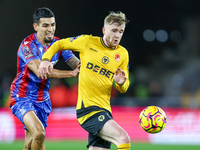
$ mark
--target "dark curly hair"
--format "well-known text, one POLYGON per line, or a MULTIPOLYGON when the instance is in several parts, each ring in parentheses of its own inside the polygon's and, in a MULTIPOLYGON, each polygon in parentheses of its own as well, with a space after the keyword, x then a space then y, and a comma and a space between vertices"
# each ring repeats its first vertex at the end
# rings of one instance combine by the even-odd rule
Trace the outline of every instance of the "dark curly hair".
POLYGON ((40 7, 42 8, 39 8, 34 12, 33 17, 33 23, 37 23, 39 26, 40 20, 40 18, 49 18, 54 17, 55 18, 54 14, 50 9, 45 7, 40 7))

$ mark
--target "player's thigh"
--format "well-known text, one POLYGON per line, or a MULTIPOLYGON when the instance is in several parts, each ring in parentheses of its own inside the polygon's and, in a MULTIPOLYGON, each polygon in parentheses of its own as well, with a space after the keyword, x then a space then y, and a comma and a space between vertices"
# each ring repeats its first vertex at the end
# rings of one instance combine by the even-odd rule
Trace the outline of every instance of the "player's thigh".
POLYGON ((30 133, 31 134, 32 134, 39 131, 40 132, 41 130, 41 132, 43 131, 44 133, 45 130, 41 122, 37 116, 34 111, 31 111, 27 112, 23 118, 23 121, 26 127, 30 133))
POLYGON ((99 132, 99 134, 101 137, 103 139, 110 142, 114 143, 116 145, 123 144, 124 142, 128 142, 126 143, 130 142, 128 141, 129 137, 126 131, 121 127, 113 120, 108 120, 103 127, 99 132))

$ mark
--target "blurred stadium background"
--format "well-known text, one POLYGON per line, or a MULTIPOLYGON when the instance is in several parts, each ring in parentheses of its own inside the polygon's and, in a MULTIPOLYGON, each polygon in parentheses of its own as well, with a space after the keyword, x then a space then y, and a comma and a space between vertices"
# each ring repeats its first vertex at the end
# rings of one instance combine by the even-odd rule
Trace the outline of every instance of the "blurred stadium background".
MULTIPOLYGON (((129 50, 130 60, 129 68, 130 70, 130 87, 126 94, 120 94, 113 87, 111 103, 113 107, 113 115, 115 119, 129 134, 133 143, 140 142, 144 143, 178 145, 200 145, 200 57, 200 0, 171 0, 163 1, 159 0, 147 1, 126 0, 104 1, 106 0, 96 1, 88 0, 84 1, 72 0, 65 1, 41 0, 30 1, 0 0, 0 75, 0 144, 7 143, 11 144, 13 141, 23 140, 24 136, 23 126, 11 113, 9 109, 9 91, 10 85, 16 74, 16 55, 18 47, 23 38, 34 32, 32 25, 32 13, 39 7, 49 7, 55 13, 57 26, 56 35, 61 38, 75 36, 82 34, 90 34, 102 36, 103 18, 111 11, 121 11, 125 13, 130 21, 127 26, 121 44, 129 50), (162 108, 166 112, 168 121, 165 129, 160 133, 152 135, 144 132, 140 127, 138 121, 138 117, 141 110, 145 107, 150 105, 156 105, 162 108)), ((77 78, 52 80, 50 92, 53 108, 53 110, 49 118, 46 136, 47 141, 52 140, 56 141, 65 140, 86 141, 87 137, 87 133, 77 124, 75 113, 75 107, 77 95, 77 78)), ((62 60, 58 63, 57 68, 64 69, 69 69, 62 60)))

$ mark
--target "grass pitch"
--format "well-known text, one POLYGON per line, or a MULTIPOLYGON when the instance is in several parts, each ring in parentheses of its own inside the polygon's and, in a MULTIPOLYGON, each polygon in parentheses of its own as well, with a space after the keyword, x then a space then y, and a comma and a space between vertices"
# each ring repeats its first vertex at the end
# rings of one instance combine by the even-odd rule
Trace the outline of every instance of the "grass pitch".
MULTIPOLYGON (((157 145, 146 143, 132 143, 131 146, 131 150, 200 150, 200 145, 157 145)), ((87 144, 87 142, 77 141, 46 141, 45 144, 46 150, 87 150, 86 146, 87 144)), ((0 150, 23 150, 24 141, 16 141, 12 143, 0 143, 0 150)), ((117 148, 115 145, 111 145, 111 150, 117 150, 117 148)))

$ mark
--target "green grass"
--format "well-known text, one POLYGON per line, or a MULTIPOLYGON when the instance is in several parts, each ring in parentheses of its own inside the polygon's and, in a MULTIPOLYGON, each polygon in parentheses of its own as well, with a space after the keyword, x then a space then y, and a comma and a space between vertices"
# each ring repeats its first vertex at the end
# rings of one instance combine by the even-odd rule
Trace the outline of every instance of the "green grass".
MULTIPOLYGON (((200 145, 156 145, 145 143, 133 143, 132 142, 131 147, 132 145, 131 150, 200 150, 200 145)), ((65 149, 72 150, 87 150, 86 146, 87 144, 86 142, 68 141, 47 141, 45 142, 46 150, 67 150, 65 149)), ((16 141, 12 143, 0 143, 0 150, 23 150, 24 141, 16 141)), ((114 145, 112 145, 111 150, 117 150, 116 146, 114 145)))

